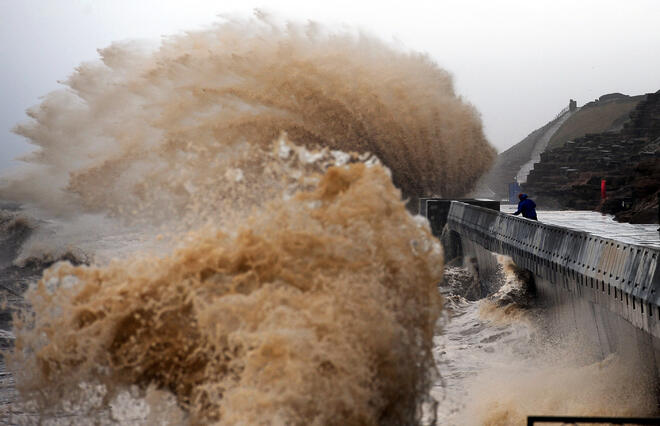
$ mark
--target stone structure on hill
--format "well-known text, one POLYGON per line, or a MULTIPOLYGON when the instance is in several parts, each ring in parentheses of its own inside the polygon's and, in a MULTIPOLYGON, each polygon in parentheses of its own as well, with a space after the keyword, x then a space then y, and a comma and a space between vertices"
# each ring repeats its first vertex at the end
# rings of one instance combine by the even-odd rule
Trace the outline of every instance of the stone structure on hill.
POLYGON ((630 96, 619 93, 611 93, 602 96, 578 108, 576 100, 570 100, 567 107, 563 110, 551 121, 544 126, 534 131, 519 143, 499 154, 491 170, 483 176, 477 184, 477 189, 470 195, 473 197, 502 199, 508 197, 508 185, 517 179, 523 183, 532 165, 540 161, 539 153, 563 146, 568 140, 575 140, 589 133, 616 132, 621 130, 624 122, 628 120, 631 111, 644 99, 644 95, 630 96))
POLYGON ((566 143, 562 146, 542 153, 540 161, 529 174, 523 190, 531 195, 541 208, 559 208, 601 211, 614 214, 617 220, 639 223, 655 223, 658 219, 658 195, 660 187, 660 91, 648 95, 630 114, 630 118, 620 131, 589 134, 566 143), (601 199, 601 180, 606 181, 607 199, 601 199))
POLYGON ((599 98, 585 104, 571 117, 552 136, 548 144, 548 150, 557 148, 564 145, 567 141, 576 139, 584 136, 587 134, 618 131, 622 129, 623 123, 629 119, 629 115, 644 98, 644 95, 634 96, 630 96, 619 93, 610 93, 599 97, 599 98))
POLYGON ((522 174, 525 178, 535 162, 540 161, 540 155, 545 149, 551 137, 567 118, 574 114, 576 110, 570 111, 570 104, 560 111, 555 118, 544 126, 530 133, 525 139, 498 155, 494 164, 488 173, 484 174, 477 184, 476 188, 470 197, 502 199, 508 197, 508 184, 515 181, 521 173, 521 169, 525 169, 522 174))

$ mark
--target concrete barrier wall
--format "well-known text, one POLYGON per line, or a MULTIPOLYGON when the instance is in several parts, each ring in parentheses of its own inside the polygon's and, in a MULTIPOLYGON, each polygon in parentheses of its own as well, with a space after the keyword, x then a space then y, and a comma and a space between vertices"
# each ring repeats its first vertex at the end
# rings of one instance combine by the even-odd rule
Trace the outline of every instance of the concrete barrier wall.
POLYGON ((457 201, 490 209, 497 211, 500 211, 500 202, 491 200, 467 199, 462 199, 456 200, 436 198, 426 198, 420 201, 420 211, 423 216, 426 216, 430 223, 432 232, 435 236, 440 237, 446 224, 449 211, 453 201, 457 201))
POLYGON ((595 305, 598 312, 609 312, 651 335, 660 339, 660 249, 623 243, 582 232, 530 220, 459 202, 452 202, 447 221, 448 227, 466 239, 490 251, 510 256, 517 265, 532 272, 546 300, 560 300, 565 304, 567 299, 574 299, 577 304, 585 303, 595 305))

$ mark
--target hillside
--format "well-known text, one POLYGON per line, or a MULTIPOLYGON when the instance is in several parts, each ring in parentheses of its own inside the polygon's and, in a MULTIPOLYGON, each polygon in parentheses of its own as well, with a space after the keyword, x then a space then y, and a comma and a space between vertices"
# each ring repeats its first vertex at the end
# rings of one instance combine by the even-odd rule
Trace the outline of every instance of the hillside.
MULTIPOLYGON (((562 110, 555 118, 542 127, 532 132, 522 141, 503 152, 499 154, 492 168, 480 179, 472 196, 500 199, 508 198, 508 184, 515 181, 523 167, 531 169, 530 161, 538 163, 541 152, 561 147, 568 141, 572 141, 591 133, 597 133, 620 130, 629 115, 646 96, 629 96, 618 93, 612 93, 604 95, 593 101, 573 110, 567 109, 562 110)), ((521 175, 527 175, 525 169, 521 175)), ((521 183, 527 179, 523 178, 521 183)))
POLYGON ((567 142, 558 148, 547 151, 541 155, 541 161, 534 166, 523 189, 533 197, 541 208, 560 208, 594 210, 614 214, 617 220, 639 223, 653 223, 658 221, 658 197, 660 193, 660 91, 645 95, 643 102, 639 102, 619 131, 611 131, 589 134, 567 142), (601 199, 601 183, 606 181, 607 199, 601 199))
POLYGON ((628 118, 629 114, 644 97, 643 95, 637 96, 628 96, 617 93, 602 96, 597 100, 586 104, 582 107, 565 122, 550 139, 547 149, 553 149, 563 146, 567 141, 582 137, 586 134, 620 130, 623 124, 628 118))
POLYGON ((506 198, 508 193, 507 185, 515 180, 517 175, 523 166, 529 162, 544 137, 564 115, 568 113, 568 108, 560 112, 557 117, 539 129, 535 130, 520 142, 498 155, 493 166, 478 182, 475 190, 472 195, 477 198, 490 198, 499 199, 506 198))

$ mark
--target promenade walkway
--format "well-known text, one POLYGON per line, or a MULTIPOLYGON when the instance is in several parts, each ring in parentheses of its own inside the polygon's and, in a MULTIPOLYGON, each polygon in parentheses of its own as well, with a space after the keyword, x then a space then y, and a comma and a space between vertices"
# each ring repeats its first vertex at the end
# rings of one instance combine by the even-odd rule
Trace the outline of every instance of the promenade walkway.
MULTIPOLYGON (((579 211, 567 210, 569 211, 539 210, 538 215, 541 222, 585 232, 601 237, 616 240, 625 243, 660 248, 660 232, 657 231, 659 224, 633 224, 616 222, 611 215, 605 215, 597 212, 589 211, 579 211)), ((501 205, 501 211, 507 213, 511 213, 516 210, 516 206, 512 205, 501 205)))

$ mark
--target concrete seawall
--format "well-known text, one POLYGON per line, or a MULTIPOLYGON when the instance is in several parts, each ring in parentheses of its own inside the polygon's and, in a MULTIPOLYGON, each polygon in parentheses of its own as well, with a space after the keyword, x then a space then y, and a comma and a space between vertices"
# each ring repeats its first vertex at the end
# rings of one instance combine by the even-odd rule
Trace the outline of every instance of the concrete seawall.
POLYGON ((565 333, 574 333, 591 342, 589 346, 601 356, 613 353, 626 353, 654 370, 656 377, 660 377, 660 280, 660 250, 652 247, 624 243, 582 232, 529 220, 487 209, 453 201, 448 216, 447 225, 450 230, 460 235, 464 254, 475 258, 481 274, 488 275, 496 266, 492 252, 510 256, 518 267, 528 270, 533 274, 539 302, 546 307, 551 325, 565 333))

